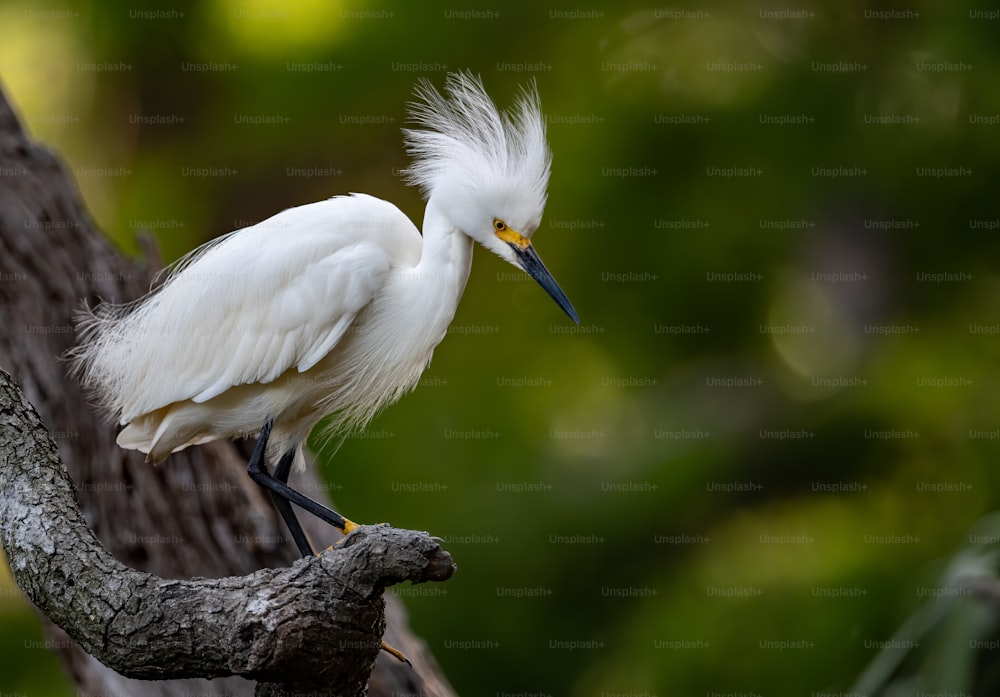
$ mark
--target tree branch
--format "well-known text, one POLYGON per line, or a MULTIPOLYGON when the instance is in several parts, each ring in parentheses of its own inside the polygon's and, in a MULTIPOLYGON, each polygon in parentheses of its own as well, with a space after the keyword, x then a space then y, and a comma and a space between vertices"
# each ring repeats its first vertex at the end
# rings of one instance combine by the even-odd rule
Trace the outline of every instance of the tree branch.
POLYGON ((295 688, 322 694, 363 695, 385 628, 383 593, 386 586, 408 580, 415 583, 447 580, 455 570, 450 558, 426 533, 365 525, 331 550, 281 569, 265 569, 239 578, 172 580, 133 570, 114 559, 94 537, 77 506, 71 482, 59 458, 55 445, 37 415, 6 373, 0 370, 0 538, 17 583, 39 609, 100 660, 125 676, 150 680, 238 675, 264 682, 286 682, 293 675, 295 688))

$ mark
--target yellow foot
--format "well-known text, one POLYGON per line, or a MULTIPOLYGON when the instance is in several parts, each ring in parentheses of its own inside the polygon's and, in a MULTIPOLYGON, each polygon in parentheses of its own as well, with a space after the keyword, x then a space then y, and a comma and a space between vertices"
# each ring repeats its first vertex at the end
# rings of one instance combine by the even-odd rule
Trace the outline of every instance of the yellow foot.
POLYGON ((348 519, 344 518, 344 524, 342 528, 340 528, 345 535, 332 545, 321 551, 316 553, 318 557, 326 551, 333 550, 345 540, 347 535, 357 529, 359 525, 348 519))
POLYGON ((381 643, 381 649, 393 656, 400 661, 404 662, 412 668, 412 663, 402 652, 383 641, 381 643))

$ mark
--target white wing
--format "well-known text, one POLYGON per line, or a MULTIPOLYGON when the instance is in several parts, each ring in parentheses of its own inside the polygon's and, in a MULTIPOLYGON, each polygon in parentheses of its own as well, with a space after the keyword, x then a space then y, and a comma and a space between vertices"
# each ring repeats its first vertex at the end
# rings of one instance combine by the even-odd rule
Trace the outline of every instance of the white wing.
POLYGON ((135 305, 101 311, 83 326, 85 344, 75 356, 87 382, 94 386, 123 424, 171 403, 186 400, 204 402, 236 385, 271 382, 290 369, 306 372, 333 349, 359 313, 378 292, 392 266, 412 266, 420 259, 421 235, 405 215, 393 205, 369 196, 356 194, 289 209, 258 224, 229 234, 198 249, 179 264, 164 285, 135 305))

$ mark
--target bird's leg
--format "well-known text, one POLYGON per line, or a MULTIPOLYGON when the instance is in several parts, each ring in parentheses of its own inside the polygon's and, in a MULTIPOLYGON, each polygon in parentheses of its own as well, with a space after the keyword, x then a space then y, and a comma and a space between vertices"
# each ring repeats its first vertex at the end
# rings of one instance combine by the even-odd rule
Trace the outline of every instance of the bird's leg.
MULTIPOLYGON (((266 447, 273 425, 273 420, 269 419, 262 428, 257 443, 249 461, 247 470, 250 477, 260 486, 271 492, 274 497, 279 498, 296 505, 346 533, 350 532, 358 527, 355 523, 345 518, 338 513, 315 501, 288 486, 286 482, 280 480, 268 472, 265 460, 266 447)), ((291 461, 287 463, 290 468, 291 461)))
MULTIPOLYGON (((296 452, 294 448, 285 453, 279 461, 273 476, 268 472, 265 461, 266 447, 274 421, 269 419, 263 427, 248 464, 248 474, 260 486, 269 490, 275 506, 289 530, 301 554, 306 558, 315 554, 290 504, 295 503, 346 533, 356 528, 356 524, 289 487, 287 481, 296 452)), ((412 667, 412 662, 400 651, 382 640, 381 649, 412 667)))
MULTIPOLYGON (((271 496, 273 503, 284 521, 300 553, 304 557, 314 556, 315 552, 308 540, 293 510, 290 502, 272 491, 271 496)), ((275 469, 274 476, 278 481, 287 484, 289 474, 295 455, 294 447, 283 455, 275 469)))

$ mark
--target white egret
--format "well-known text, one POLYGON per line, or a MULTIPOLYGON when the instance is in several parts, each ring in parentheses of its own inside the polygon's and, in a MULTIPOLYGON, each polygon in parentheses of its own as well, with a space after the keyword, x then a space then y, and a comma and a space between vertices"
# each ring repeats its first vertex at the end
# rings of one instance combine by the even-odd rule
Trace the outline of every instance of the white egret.
POLYGON ((270 493, 302 555, 314 553, 290 505, 300 506, 347 533, 356 524, 287 486, 290 469, 303 466, 301 450, 309 433, 324 416, 331 415, 330 430, 341 434, 363 426, 381 409, 414 388, 452 320, 469 275, 474 240, 533 277, 571 319, 578 322, 576 312, 530 244, 543 214, 551 160, 536 88, 524 89, 512 113, 500 114, 478 78, 462 73, 448 75, 444 96, 425 80, 418 85, 410 116, 423 128, 403 131, 413 163, 406 172, 407 183, 418 185, 427 201, 422 234, 395 205, 367 195, 353 194, 288 209, 262 222, 210 241, 183 259, 160 287, 132 305, 99 307, 81 321, 81 342, 72 355, 82 380, 124 427, 116 440, 122 448, 141 450, 155 463, 184 448, 216 439, 260 434, 247 468, 250 476, 270 493), (277 462, 272 476, 265 461, 277 462))

